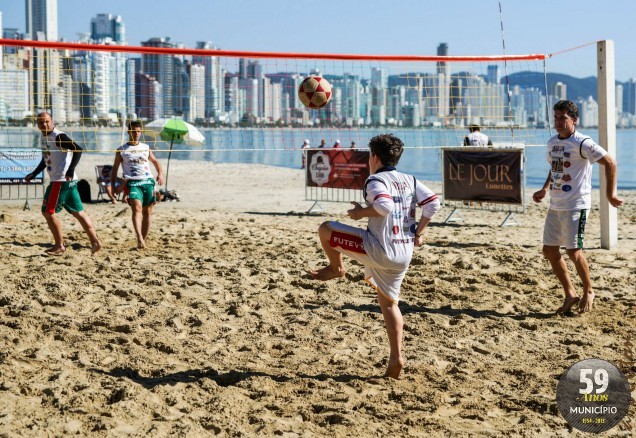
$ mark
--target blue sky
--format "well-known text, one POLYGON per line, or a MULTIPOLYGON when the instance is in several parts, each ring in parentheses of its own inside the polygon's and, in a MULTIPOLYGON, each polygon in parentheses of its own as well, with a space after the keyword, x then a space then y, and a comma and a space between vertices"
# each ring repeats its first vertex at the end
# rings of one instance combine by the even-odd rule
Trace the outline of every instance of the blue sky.
MULTIPOLYGON (((234 0, 184 0, 165 2, 142 0, 58 0, 59 34, 67 40, 75 40, 79 32, 88 32, 91 18, 99 13, 110 13, 124 17, 129 45, 136 45, 150 37, 167 36, 192 48, 196 41, 207 40, 225 50, 309 52, 328 53, 434 55, 440 41, 449 44, 449 55, 498 55, 503 53, 498 0, 452 0, 440 1, 418 0, 234 0)), ((616 79, 623 81, 636 76, 636 34, 634 20, 636 16, 636 0, 610 0, 603 2, 596 0, 502 0, 505 45, 507 54, 544 53, 548 54, 603 39, 614 39, 616 59, 616 79)), ((592 46, 553 57, 547 61, 547 71, 565 73, 577 77, 596 76, 596 46, 592 46)), ((0 0, 4 26, 25 30, 24 0, 0 0)))

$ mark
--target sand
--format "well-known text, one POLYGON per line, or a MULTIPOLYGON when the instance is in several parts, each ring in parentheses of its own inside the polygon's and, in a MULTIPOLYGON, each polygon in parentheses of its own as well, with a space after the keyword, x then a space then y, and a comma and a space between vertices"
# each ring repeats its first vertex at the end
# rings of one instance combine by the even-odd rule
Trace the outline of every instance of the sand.
MULTIPOLYGON (((37 206, 23 212, 21 201, 0 201, 1 290, 0 295, 0 436, 54 436, 75 434, 97 436, 381 436, 566 436, 572 431, 557 410, 555 392, 559 376, 578 360, 597 357, 619 365, 632 384, 636 383, 633 340, 636 330, 636 192, 620 192, 627 204, 620 210, 618 249, 601 250, 597 192, 587 231, 586 250, 597 295, 593 313, 554 317, 563 295, 540 250, 545 205, 529 205, 526 214, 517 215, 521 226, 500 228, 504 213, 465 210, 463 223, 442 224, 451 209, 444 207, 427 231, 425 247, 417 249, 402 289, 401 309, 405 320, 404 352, 407 363, 400 381, 383 378, 389 347, 373 291, 363 283, 363 267, 347 259, 347 277, 327 283, 312 281, 304 270, 325 265, 316 230, 321 222, 331 218, 354 224, 346 216, 347 204, 323 203, 322 215, 304 215, 313 203, 305 199, 302 171, 257 165, 232 165, 172 160, 169 180, 183 201, 157 204, 147 251, 137 252, 128 206, 99 203, 85 205, 105 248, 94 257, 79 224, 67 213, 60 214, 68 249, 60 258, 43 255, 53 241, 37 206)), ((109 163, 112 157, 85 154, 78 171, 94 184, 94 165, 109 163)), ((632 437, 626 422, 610 432, 632 437)))

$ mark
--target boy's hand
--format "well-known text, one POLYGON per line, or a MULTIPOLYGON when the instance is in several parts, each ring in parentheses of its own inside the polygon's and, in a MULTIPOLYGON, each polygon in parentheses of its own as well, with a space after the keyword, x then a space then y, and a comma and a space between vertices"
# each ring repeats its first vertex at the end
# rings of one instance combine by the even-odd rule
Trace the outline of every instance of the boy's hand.
POLYGON ((354 220, 358 220, 363 218, 362 212, 363 208, 358 202, 352 201, 351 203, 354 207, 346 212, 348 213, 348 214, 350 218, 354 220))

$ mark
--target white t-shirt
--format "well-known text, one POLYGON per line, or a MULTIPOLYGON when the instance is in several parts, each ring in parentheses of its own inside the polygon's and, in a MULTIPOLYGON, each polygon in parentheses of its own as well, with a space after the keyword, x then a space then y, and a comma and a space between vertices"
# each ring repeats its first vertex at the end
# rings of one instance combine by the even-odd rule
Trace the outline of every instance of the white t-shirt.
POLYGON ((466 138, 468 141, 467 141, 470 146, 487 146, 489 141, 489 140, 488 136, 478 131, 474 131, 469 134, 466 138))
POLYGON ((414 245, 414 234, 417 228, 416 211, 416 206, 423 207, 422 216, 432 218, 440 207, 440 203, 434 192, 410 175, 404 174, 392 168, 386 168, 368 177, 366 182, 364 193, 367 206, 372 206, 384 216, 368 218, 368 231, 381 245, 369 245, 365 242, 364 246, 367 251, 382 251, 384 254, 368 254, 372 259, 377 260, 385 259, 386 269, 399 269, 407 266, 412 257, 414 245))
POLYGON ((550 201, 550 209, 558 211, 571 211, 591 208, 591 184, 593 164, 605 156, 607 152, 589 137, 576 131, 566 139, 560 139, 557 134, 549 140, 547 146, 547 158, 551 166, 550 201))
MULTIPOLYGON (((45 161, 47 171, 51 182, 62 181, 66 181, 66 172, 68 171, 74 152, 61 148, 60 145, 71 141, 65 133, 55 128, 50 132, 46 136, 42 135, 41 140, 41 146, 43 157, 45 161)), ((73 173, 73 181, 78 179, 77 174, 73 173)))
POLYGON ((142 180, 154 177, 153 176, 150 169, 149 160, 150 149, 148 145, 144 143, 140 143, 136 145, 131 145, 128 142, 117 149, 122 159, 122 167, 124 179, 131 180, 142 180))

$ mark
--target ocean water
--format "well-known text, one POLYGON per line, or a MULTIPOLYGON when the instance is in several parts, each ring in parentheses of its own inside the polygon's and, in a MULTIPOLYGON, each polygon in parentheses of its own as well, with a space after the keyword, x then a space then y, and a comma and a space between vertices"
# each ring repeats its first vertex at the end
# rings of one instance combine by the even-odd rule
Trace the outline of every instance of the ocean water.
MULTIPOLYGON (((380 133, 391 132, 403 139, 406 149, 398 166, 401 171, 413 174, 422 180, 441 181, 441 150, 439 145, 456 146, 461 144, 465 132, 446 129, 252 129, 200 129, 207 139, 202 146, 174 145, 171 160, 202 160, 220 163, 256 163, 291 168, 299 168, 301 161, 300 147, 305 139, 309 139, 313 148, 324 138, 328 148, 332 146, 336 138, 340 139, 343 148, 348 148, 353 140, 357 146, 364 149, 370 138, 380 133)), ((545 155, 545 144, 550 136, 549 131, 519 130, 514 133, 516 143, 525 145, 526 186, 539 187, 544 183, 549 170, 545 155)), ((636 189, 636 130, 617 130, 618 189, 636 189)), ((88 131, 79 131, 69 128, 67 132, 90 153, 113 154, 116 147, 125 141, 122 132, 116 129, 103 129, 88 131)), ((30 128, 1 128, 0 133, 0 148, 38 147, 39 131, 30 128)), ((168 144, 159 142, 154 144, 156 156, 165 162, 168 156, 168 144)), ((502 145, 511 143, 513 135, 507 132, 497 132, 495 143, 502 145)), ((598 188, 599 166, 594 166, 593 185, 598 188)), ((583 133, 597 140, 598 131, 582 129, 583 133)))

